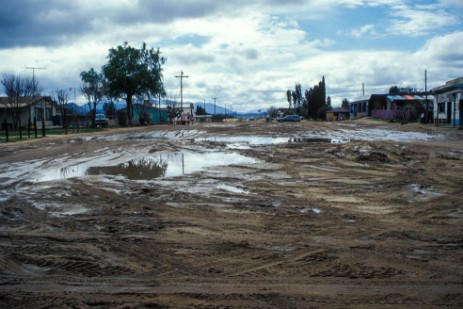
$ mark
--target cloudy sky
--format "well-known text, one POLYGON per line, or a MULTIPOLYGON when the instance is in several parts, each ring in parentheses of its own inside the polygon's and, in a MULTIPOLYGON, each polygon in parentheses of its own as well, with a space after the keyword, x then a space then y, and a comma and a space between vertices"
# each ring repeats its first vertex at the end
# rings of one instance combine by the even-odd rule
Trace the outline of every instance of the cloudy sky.
POLYGON ((303 90, 313 87, 325 75, 328 95, 335 106, 340 105, 343 98, 350 100, 362 94, 362 82, 365 86, 365 93, 385 93, 394 85, 424 89, 424 70, 428 71, 428 89, 437 86, 446 81, 463 75, 463 0, 259 0, 97 0, 2 0, 0 11, 0 74, 15 74, 26 77, 34 74, 46 94, 57 89, 80 88, 80 71, 92 68, 99 70, 106 62, 109 49, 127 42, 138 49, 144 41, 150 47, 159 48, 167 60, 164 69, 164 80, 168 98, 180 98, 180 80, 176 77, 183 70, 188 79, 184 79, 184 100, 190 102, 212 102, 212 97, 217 97, 217 104, 230 106, 239 111, 254 111, 272 106, 281 107, 287 106, 286 89, 294 89, 295 83, 301 83, 303 90))

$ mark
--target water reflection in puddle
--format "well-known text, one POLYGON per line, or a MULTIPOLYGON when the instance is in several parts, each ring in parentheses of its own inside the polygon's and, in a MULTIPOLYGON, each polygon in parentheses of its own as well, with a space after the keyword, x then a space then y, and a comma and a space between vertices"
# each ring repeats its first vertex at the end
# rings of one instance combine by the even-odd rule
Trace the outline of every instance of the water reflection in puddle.
POLYGON ((109 165, 110 161, 97 160, 98 163, 92 164, 88 162, 61 168, 47 170, 42 172, 42 177, 37 178, 37 181, 45 181, 70 178, 75 177, 84 177, 90 175, 97 175, 120 176, 132 180, 149 180, 161 177, 173 177, 193 173, 198 171, 205 170, 211 167, 258 163, 256 159, 248 157, 232 152, 207 152, 203 153, 189 152, 163 152, 155 155, 143 157, 114 165, 109 165))
POLYGON ((139 160, 133 160, 129 162, 116 165, 117 166, 93 166, 88 169, 87 172, 88 175, 101 175, 124 176, 128 179, 133 180, 147 180, 165 176, 168 164, 167 162, 161 159, 157 160, 150 158, 145 157, 139 160))

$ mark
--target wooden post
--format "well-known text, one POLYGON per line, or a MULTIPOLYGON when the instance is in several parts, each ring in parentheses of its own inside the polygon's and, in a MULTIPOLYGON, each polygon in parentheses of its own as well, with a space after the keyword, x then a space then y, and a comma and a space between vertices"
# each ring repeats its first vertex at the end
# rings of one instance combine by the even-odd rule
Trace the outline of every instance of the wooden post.
POLYGON ((5 132, 6 141, 7 143, 9 142, 8 127, 7 121, 6 119, 4 120, 5 132))
POLYGON ((34 128, 35 138, 39 137, 38 136, 37 128, 37 124, 36 117, 34 117, 34 128))
POLYGON ((46 133, 45 135, 45 115, 43 115, 42 118, 42 137, 45 137, 46 133))
POLYGON ((19 137, 21 141, 22 139, 22 128, 21 123, 21 119, 20 116, 18 121, 19 133, 19 137))

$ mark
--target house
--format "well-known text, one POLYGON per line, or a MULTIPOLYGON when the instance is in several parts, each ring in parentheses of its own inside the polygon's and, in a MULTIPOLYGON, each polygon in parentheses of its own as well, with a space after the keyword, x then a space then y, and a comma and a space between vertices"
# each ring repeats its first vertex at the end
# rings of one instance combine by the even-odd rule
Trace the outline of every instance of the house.
POLYGON ((392 94, 387 96, 387 110, 391 116, 396 113, 407 112, 406 121, 414 121, 419 120, 420 117, 425 117, 425 110, 427 109, 432 116, 433 97, 429 96, 414 94, 408 94, 392 95, 392 94))
POLYGON ((9 97, 0 97, 0 119, 2 124, 1 127, 4 131, 5 125, 10 129, 28 128, 26 127, 29 122, 33 124, 35 119, 37 127, 41 128, 43 124, 47 127, 61 124, 61 113, 58 104, 49 96, 38 96, 36 97, 21 97, 19 102, 12 101, 9 97))
POLYGON ((463 128, 463 125, 461 121, 463 117, 463 76, 455 79, 448 81, 443 85, 433 88, 431 91, 434 97, 434 118, 439 122, 443 123, 452 124, 455 128, 458 124, 460 128, 463 128))
POLYGON ((372 94, 365 96, 355 98, 349 103, 351 112, 355 118, 370 117, 372 116, 372 111, 378 109, 386 109, 387 105, 386 100, 386 94, 372 94))
POLYGON ((329 121, 333 121, 349 119, 350 114, 350 110, 345 109, 341 108, 336 108, 338 109, 334 109, 326 111, 326 120, 329 121))
POLYGON ((195 115, 195 122, 200 123, 211 123, 212 121, 212 115, 195 115))

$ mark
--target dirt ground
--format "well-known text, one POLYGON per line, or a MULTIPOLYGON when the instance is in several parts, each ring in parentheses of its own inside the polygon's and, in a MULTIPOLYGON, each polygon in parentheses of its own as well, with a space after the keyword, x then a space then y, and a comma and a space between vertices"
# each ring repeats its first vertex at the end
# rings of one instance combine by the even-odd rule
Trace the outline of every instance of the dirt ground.
POLYGON ((364 120, 337 124, 307 121, 280 124, 257 121, 187 126, 156 126, 127 129, 110 129, 99 134, 46 137, 39 140, 0 145, 0 254, 0 308, 347 308, 463 308, 463 130, 418 124, 397 124, 364 120), (71 168, 62 169, 67 161, 90 165, 102 154, 117 162, 124 156, 183 151, 198 153, 217 152, 227 161, 230 152, 255 161, 233 161, 178 175, 137 179, 107 173, 70 177, 65 175, 71 168), (231 137, 247 137, 288 138, 288 142, 239 145, 231 137), (59 165, 62 178, 45 179, 34 174, 59 165), (424 134, 428 139, 384 139, 391 134, 424 134), (354 133, 362 131, 378 134, 379 138, 357 140, 354 133), (330 133, 355 137, 345 141, 329 140, 330 133))

